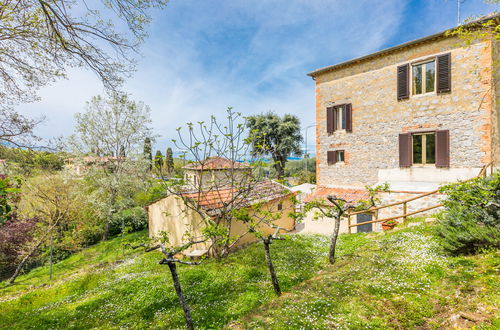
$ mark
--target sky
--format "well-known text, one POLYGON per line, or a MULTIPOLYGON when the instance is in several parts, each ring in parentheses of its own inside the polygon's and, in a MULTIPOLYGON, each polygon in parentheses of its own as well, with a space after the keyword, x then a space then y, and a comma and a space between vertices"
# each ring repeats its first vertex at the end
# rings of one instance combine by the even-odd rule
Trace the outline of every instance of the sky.
MULTIPOLYGON (((227 107, 231 106, 236 111, 249 115, 273 111, 280 115, 288 113, 299 116, 303 128, 315 124, 315 83, 306 73, 319 68, 341 62, 444 30, 457 25, 457 0, 201 0, 171 0, 165 9, 152 12, 153 21, 148 28, 149 37, 141 47, 137 70, 126 82, 123 88, 133 99, 143 101, 151 107, 154 131, 160 135, 153 149, 165 150, 176 136, 176 128, 185 124, 209 119, 212 114, 223 119, 227 107)), ((40 90, 41 101, 19 106, 18 111, 29 116, 46 115, 46 121, 35 132, 46 139, 70 135, 74 127, 74 114, 84 111, 85 104, 92 96, 103 93, 102 84, 92 72, 72 68, 68 77, 40 90)), ((498 11, 500 6, 485 4, 483 0, 461 0, 461 18, 498 11)), ((314 150, 314 128, 308 130, 308 150, 314 150)))

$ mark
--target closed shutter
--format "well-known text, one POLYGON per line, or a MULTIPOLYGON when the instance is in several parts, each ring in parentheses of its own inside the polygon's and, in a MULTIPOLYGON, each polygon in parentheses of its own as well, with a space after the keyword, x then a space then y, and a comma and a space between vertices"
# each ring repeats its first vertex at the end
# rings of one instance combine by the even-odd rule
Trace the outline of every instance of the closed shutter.
POLYGON ((436 59, 437 67, 436 72, 437 78, 436 76, 437 82, 437 93, 451 92, 451 53, 441 55, 437 56, 437 61, 436 59))
POLYGON ((404 134, 399 134, 399 166, 402 167, 411 167, 412 163, 412 158, 411 137, 411 133, 402 133, 404 134))
POLYGON ((327 151, 327 161, 328 165, 335 164, 336 162, 336 151, 327 151))
POLYGON ((436 167, 449 167, 450 163, 450 159, 449 136, 449 130, 440 130, 436 132, 436 151, 435 149, 436 156, 436 167))
POLYGON ((409 98, 409 64, 405 64, 405 65, 398 66, 397 71, 397 98, 398 100, 407 99, 409 98))
POLYGON ((345 108, 346 116, 346 132, 352 132, 352 105, 350 104, 346 104, 345 108))
POLYGON ((329 107, 326 109, 327 113, 327 132, 328 134, 332 134, 333 132, 333 107, 329 107))

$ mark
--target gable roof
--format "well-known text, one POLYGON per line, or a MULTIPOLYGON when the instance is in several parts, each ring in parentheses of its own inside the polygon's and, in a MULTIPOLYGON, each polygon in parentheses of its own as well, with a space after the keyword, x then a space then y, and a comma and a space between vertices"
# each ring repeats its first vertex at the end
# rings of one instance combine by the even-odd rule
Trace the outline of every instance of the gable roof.
MULTIPOLYGON (((404 48, 410 47, 421 43, 445 37, 447 32, 454 29, 449 29, 424 37, 404 43, 391 47, 366 55, 343 62, 318 69, 306 74, 313 78, 327 72, 343 67, 354 64, 380 56, 395 52, 404 48)), ((483 23, 489 20, 498 19, 500 18, 500 13, 494 13, 479 18, 464 25, 465 26, 471 26, 483 23)))
POLYGON ((227 158, 216 156, 214 157, 208 157, 205 161, 201 162, 194 162, 183 167, 184 169, 195 170, 214 170, 233 169, 237 169, 250 168, 248 164, 233 161, 227 158))
POLYGON ((214 190, 216 189, 203 192, 188 192, 183 194, 184 197, 187 197, 192 199, 201 206, 208 215, 215 216, 220 212, 219 209, 231 202, 237 208, 243 208, 253 205, 257 203, 270 201, 283 198, 294 193, 286 187, 272 180, 264 180, 256 183, 250 191, 240 198, 236 198, 234 197, 238 192, 237 188, 225 188, 214 190))

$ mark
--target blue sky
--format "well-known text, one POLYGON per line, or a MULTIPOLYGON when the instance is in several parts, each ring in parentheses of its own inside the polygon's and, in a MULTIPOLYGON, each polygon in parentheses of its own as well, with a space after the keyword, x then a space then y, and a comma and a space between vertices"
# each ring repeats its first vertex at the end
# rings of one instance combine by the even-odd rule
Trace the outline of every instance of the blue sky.
MULTIPOLYGON (((272 110, 280 114, 291 113, 299 116, 304 127, 315 122, 315 84, 306 74, 312 70, 363 55, 404 42, 435 33, 456 25, 457 17, 457 0, 334 0, 328 1, 300 0, 172 0, 165 10, 153 12, 153 21, 149 28, 149 37, 141 49, 138 70, 126 83, 124 89, 135 98, 151 105, 155 131, 161 135, 154 147, 164 151, 176 134, 175 128, 189 121, 207 120, 212 114, 221 118, 229 105, 248 116, 272 110)), ((71 134, 74 123, 74 113, 83 111, 85 102, 92 96, 103 92, 101 84, 91 72, 75 69, 70 71, 69 77, 41 90, 41 101, 18 107, 22 113, 34 116, 45 114, 48 120, 37 132, 45 138, 71 134)), ((487 5, 481 0, 466 0, 462 5, 462 17, 484 14, 500 9, 498 5, 487 5)), ((314 148, 314 133, 310 128, 309 149, 314 148)))

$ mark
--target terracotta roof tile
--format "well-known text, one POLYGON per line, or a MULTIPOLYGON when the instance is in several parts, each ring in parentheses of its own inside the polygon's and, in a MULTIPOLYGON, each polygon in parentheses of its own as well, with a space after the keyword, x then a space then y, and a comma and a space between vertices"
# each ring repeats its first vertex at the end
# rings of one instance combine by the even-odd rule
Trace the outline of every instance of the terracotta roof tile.
POLYGON ((318 187, 315 192, 305 197, 304 201, 308 202, 320 199, 326 199, 327 195, 332 195, 345 200, 352 203, 355 203, 361 200, 367 200, 370 198, 368 190, 360 189, 333 188, 318 187))
POLYGON ((184 194, 184 196, 195 200, 209 215, 213 216, 217 214, 219 209, 230 203, 237 207, 245 207, 259 202, 275 200, 276 199, 285 197, 294 193, 284 186, 276 182, 269 180, 256 183, 250 191, 243 191, 240 189, 234 188, 230 188, 206 191, 201 193, 195 192, 188 192, 184 194), (241 198, 236 197, 240 190, 241 198))

